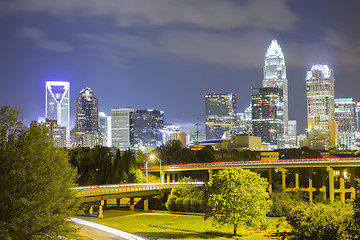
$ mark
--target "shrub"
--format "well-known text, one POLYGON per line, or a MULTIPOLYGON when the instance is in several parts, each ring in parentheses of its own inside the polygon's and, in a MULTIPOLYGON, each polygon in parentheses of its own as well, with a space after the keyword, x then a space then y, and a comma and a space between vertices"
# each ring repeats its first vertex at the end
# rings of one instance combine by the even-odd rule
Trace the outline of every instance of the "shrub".
POLYGON ((327 204, 321 204, 299 205, 293 208, 289 213, 286 218, 293 229, 294 238, 299 240, 314 239, 339 240, 344 239, 349 239, 350 237, 349 233, 353 224, 352 220, 353 212, 351 205, 338 203, 326 205, 327 204))
POLYGON ((269 216, 278 217, 284 217, 288 215, 291 209, 297 205, 305 203, 307 201, 303 195, 303 191, 288 191, 286 192, 276 192, 271 194, 270 197, 272 201, 272 204, 270 209, 269 216))

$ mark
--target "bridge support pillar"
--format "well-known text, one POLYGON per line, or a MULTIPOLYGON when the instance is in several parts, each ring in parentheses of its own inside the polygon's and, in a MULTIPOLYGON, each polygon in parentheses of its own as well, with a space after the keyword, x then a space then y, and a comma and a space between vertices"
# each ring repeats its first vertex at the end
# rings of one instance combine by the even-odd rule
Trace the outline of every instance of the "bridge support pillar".
POLYGON ((308 177, 309 181, 308 179, 309 183, 308 181, 309 187, 308 185, 309 197, 309 202, 312 203, 313 201, 313 193, 315 190, 313 187, 313 181, 312 176, 313 178, 312 169, 309 169, 308 172, 308 177))
POLYGON ((350 184, 351 198, 352 200, 355 196, 355 173, 354 168, 350 168, 348 171, 349 171, 350 177, 350 184))
POLYGON ((164 183, 165 174, 162 170, 160 173, 160 182, 163 183, 164 183))
POLYGON ((326 173, 325 175, 322 171, 321 180, 321 186, 323 186, 319 189, 323 194, 323 198, 325 202, 327 198, 327 194, 326 179, 326 173))
POLYGON ((104 200, 102 200, 101 199, 100 204, 98 207, 98 218, 103 218, 104 217, 103 212, 103 210, 104 200))
POLYGON ((167 173, 166 176, 166 182, 169 183, 170 183, 170 173, 167 173))
POLYGON ((121 200, 122 199, 118 198, 117 197, 116 202, 117 209, 120 209, 120 206, 121 200))
POLYGON ((212 169, 208 169, 209 178, 209 182, 212 177, 213 175, 213 170, 212 169))
POLYGON ((149 199, 148 198, 144 198, 143 200, 144 204, 144 211, 147 212, 149 210, 148 205, 149 199))
POLYGON ((134 211, 134 199, 132 196, 130 199, 130 211, 134 211))
POLYGON ((299 172, 295 171, 295 189, 299 189, 299 172))
POLYGON ((93 214, 93 205, 90 205, 89 212, 89 214, 93 214))
POLYGON ((282 189, 285 190, 286 188, 286 172, 287 170, 281 167, 277 169, 281 172, 282 178, 282 183, 281 181, 282 185, 282 189))
POLYGON ((344 172, 345 172, 344 170, 340 170, 340 198, 343 203, 345 203, 345 185, 344 172))
POLYGON ((269 182, 268 191, 271 195, 272 191, 272 169, 269 169, 268 172, 268 180, 269 182))
POLYGON ((331 203, 334 202, 335 189, 334 188, 334 172, 332 168, 328 166, 326 169, 328 171, 329 185, 329 198, 331 203))

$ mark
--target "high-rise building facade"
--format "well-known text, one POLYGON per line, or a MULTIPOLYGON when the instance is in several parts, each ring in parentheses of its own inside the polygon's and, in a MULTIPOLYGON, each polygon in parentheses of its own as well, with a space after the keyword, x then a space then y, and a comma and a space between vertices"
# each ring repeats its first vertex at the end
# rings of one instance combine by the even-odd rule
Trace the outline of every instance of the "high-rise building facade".
POLYGON ((335 119, 334 104, 334 75, 332 70, 326 65, 317 64, 312 66, 311 70, 307 72, 306 82, 307 102, 307 109, 308 127, 306 135, 307 139, 300 141, 300 147, 306 146, 316 150, 326 150, 338 147, 338 124, 335 119))
POLYGON ((274 38, 269 46, 265 55, 264 75, 263 84, 264 88, 270 87, 274 87, 279 88, 283 90, 283 109, 284 135, 285 143, 288 144, 288 83, 286 75, 286 70, 284 54, 280 46, 274 38))
POLYGON ((356 121, 356 102, 351 98, 342 98, 340 99, 335 99, 335 120, 337 121, 338 125, 339 147, 342 149, 351 149, 351 146, 355 144, 356 121))
POLYGON ((98 121, 99 131, 101 135, 102 133, 103 142, 103 146, 109 146, 108 143, 108 116, 103 112, 99 112, 98 115, 98 121))
POLYGON ((154 109, 149 110, 137 110, 131 114, 131 145, 137 147, 159 147, 162 143, 162 136, 161 131, 164 125, 164 112, 154 109))
POLYGON ((283 91, 279 88, 270 88, 254 88, 251 90, 252 112, 252 127, 254 136, 261 137, 263 143, 269 143, 272 149, 279 148, 284 148, 285 144, 284 135, 284 126, 283 99, 283 91))
POLYGON ((252 132, 252 107, 250 103, 250 106, 246 108, 244 112, 242 113, 237 113, 237 122, 239 127, 238 130, 238 134, 251 134, 252 132))
POLYGON ((57 124, 61 126, 66 128, 66 138, 69 139, 70 137, 70 101, 69 103, 70 97, 70 83, 65 81, 46 81, 45 88, 45 118, 57 120, 57 124))
POLYGON ((319 65, 313 65, 310 71, 307 72, 306 82, 307 102, 307 113, 308 119, 314 119, 315 117, 319 117, 319 120, 322 121, 334 120, 334 77, 333 70, 329 69, 328 65, 319 65))
POLYGON ((298 147, 297 136, 297 121, 295 120, 289 120, 288 123, 288 142, 289 148, 296 148, 298 147))
POLYGON ((85 132, 98 132, 98 100, 93 93, 93 92, 90 88, 86 87, 85 89, 81 90, 79 95, 76 100, 75 109, 76 113, 75 114, 75 124, 78 131, 85 132))
POLYGON ((95 96, 90 88, 86 87, 80 91, 80 95, 76 98, 75 109, 75 127, 72 131, 72 138, 75 146, 84 147, 93 147, 95 143, 95 145, 102 145, 102 137, 98 136, 99 129, 98 122, 98 100, 95 96), (92 141, 88 141, 91 137, 92 141))
POLYGON ((228 131, 232 131, 233 128, 236 124, 236 94, 220 94, 215 93, 211 94, 205 94, 205 100, 206 120, 205 124, 206 130, 206 140, 217 139, 221 139, 224 134, 228 131))
POLYGON ((130 136, 130 129, 131 125, 130 120, 130 114, 134 112, 134 109, 130 108, 118 108, 114 109, 111 109, 111 146, 114 147, 130 147, 131 143, 130 136))

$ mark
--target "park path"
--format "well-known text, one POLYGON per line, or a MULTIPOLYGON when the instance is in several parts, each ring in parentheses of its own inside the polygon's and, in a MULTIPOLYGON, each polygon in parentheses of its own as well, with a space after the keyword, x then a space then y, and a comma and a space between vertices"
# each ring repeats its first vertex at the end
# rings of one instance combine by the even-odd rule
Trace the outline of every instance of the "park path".
POLYGON ((96 223, 77 218, 71 218, 70 220, 75 223, 80 227, 80 232, 81 234, 94 240, 147 240, 145 239, 137 236, 117 229, 96 223))

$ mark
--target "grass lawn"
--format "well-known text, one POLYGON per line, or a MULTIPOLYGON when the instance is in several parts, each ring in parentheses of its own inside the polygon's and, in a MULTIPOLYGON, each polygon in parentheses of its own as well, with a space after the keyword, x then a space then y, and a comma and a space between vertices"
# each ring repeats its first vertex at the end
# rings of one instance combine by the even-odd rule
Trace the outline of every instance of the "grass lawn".
POLYGON ((289 232, 290 228, 286 221, 282 221, 278 218, 271 218, 267 219, 267 229, 263 230, 251 228, 239 228, 237 237, 232 236, 233 229, 230 227, 214 227, 211 220, 204 221, 202 216, 196 215, 190 215, 172 214, 164 212, 152 213, 134 212, 114 210, 109 210, 104 212, 106 217, 102 219, 91 219, 92 221, 126 231, 150 239, 215 239, 223 240, 236 239, 246 240, 265 239, 276 239, 280 236, 276 233, 289 232))

